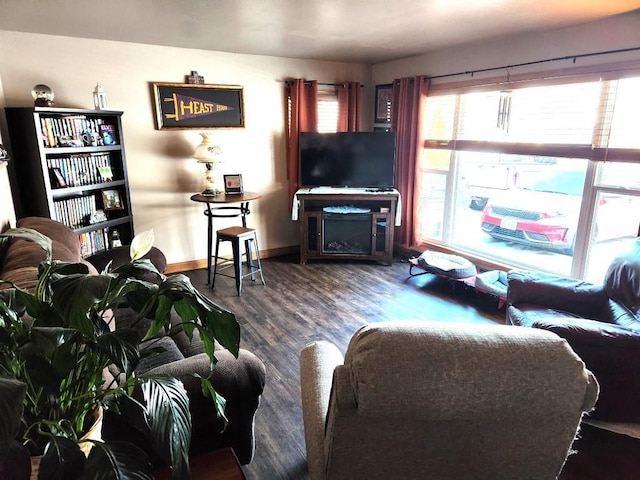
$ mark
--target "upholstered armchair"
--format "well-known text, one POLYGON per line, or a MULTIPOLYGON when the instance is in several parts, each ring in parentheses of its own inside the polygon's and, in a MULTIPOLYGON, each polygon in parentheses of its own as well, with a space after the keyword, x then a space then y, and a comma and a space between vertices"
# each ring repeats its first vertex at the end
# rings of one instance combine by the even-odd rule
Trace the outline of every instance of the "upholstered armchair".
POLYGON ((598 395, 597 382, 564 340, 552 333, 523 327, 418 321, 378 323, 363 327, 353 335, 344 357, 334 345, 323 341, 310 344, 302 350, 300 360, 301 388, 307 458, 311 479, 319 479, 483 479, 509 478, 526 479, 556 478, 562 468, 584 413, 592 410, 598 395))

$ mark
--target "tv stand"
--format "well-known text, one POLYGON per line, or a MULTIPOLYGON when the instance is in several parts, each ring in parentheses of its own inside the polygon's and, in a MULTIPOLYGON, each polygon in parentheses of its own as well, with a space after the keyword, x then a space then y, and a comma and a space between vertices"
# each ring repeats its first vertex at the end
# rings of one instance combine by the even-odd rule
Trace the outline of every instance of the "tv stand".
POLYGON ((357 259, 374 260, 382 264, 391 265, 393 254, 393 243, 397 204, 399 195, 397 190, 381 191, 374 189, 360 189, 317 187, 300 189, 296 194, 297 217, 300 227, 300 263, 304 264, 311 259, 357 259))

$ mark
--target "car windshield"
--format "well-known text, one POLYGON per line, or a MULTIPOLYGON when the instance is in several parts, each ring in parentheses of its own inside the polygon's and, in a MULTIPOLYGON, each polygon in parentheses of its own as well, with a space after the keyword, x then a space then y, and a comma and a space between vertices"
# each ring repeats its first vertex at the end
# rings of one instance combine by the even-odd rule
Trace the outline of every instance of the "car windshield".
POLYGON ((555 173, 552 175, 546 176, 538 180, 530 186, 524 189, 538 192, 555 193, 576 196, 581 196, 583 191, 585 176, 585 172, 581 171, 566 171, 555 173))

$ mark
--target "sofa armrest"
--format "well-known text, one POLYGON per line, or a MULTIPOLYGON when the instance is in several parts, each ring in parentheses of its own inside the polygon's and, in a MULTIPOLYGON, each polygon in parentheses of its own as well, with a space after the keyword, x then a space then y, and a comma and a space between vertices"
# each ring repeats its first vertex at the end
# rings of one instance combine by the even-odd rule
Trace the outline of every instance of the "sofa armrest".
POLYGON ((181 360, 165 364, 148 371, 147 375, 161 374, 175 376, 182 381, 188 393, 193 422, 193 432, 191 450, 193 454, 228 446, 233 448, 241 464, 248 464, 252 459, 255 445, 254 432, 254 420, 264 386, 266 373, 263 362, 249 351, 241 349, 237 360, 228 350, 220 349, 216 351, 217 363, 210 379, 215 391, 226 399, 225 415, 229 422, 223 433, 223 421, 217 417, 212 400, 203 396, 199 379, 193 376, 194 372, 206 378, 210 372, 208 355, 200 354, 181 360))
POLYGON ((609 307, 609 299, 602 285, 595 284, 575 279, 551 274, 517 270, 508 271, 508 287, 507 302, 512 305, 516 305, 525 303, 540 305, 541 307, 571 312, 582 317, 598 319, 609 307))
POLYGON ((577 355, 582 359, 586 366, 595 376, 600 386, 600 395, 594 411, 589 416, 594 419, 612 422, 640 422, 640 344, 640 333, 615 325, 583 319, 577 320, 560 320, 554 319, 547 321, 540 320, 533 323, 533 327, 551 331, 566 340, 577 355))
POLYGON ((325 424, 331 392, 333 375, 335 368, 344 363, 344 358, 336 346, 323 340, 307 345, 300 354, 300 375, 303 417, 308 468, 312 480, 324 478, 324 442, 325 424))

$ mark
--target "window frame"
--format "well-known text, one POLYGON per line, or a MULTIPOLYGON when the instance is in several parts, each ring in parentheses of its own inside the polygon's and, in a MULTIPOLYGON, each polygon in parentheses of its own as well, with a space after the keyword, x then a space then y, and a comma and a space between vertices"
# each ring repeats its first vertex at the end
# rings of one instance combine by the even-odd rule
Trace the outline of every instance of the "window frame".
MULTIPOLYGON (((421 246, 435 245, 445 249, 458 250, 452 243, 454 190, 458 166, 455 153, 461 151, 486 152, 504 154, 529 155, 584 159, 588 162, 585 184, 578 222, 578 233, 571 268, 571 276, 583 278, 587 267, 591 238, 594 228, 595 205, 596 199, 601 192, 626 194, 640 197, 640 190, 631 190, 621 187, 597 185, 599 164, 613 158, 616 162, 640 163, 640 148, 617 148, 606 145, 598 134, 608 126, 601 124, 597 125, 592 135, 592 144, 544 144, 467 140, 456 139, 458 119, 455 119, 450 140, 423 139, 423 151, 434 149, 450 151, 450 161, 448 169, 439 173, 446 174, 445 215, 441 240, 424 238, 420 231, 414 236, 424 242, 421 246)), ((611 83, 631 77, 640 77, 640 65, 625 63, 542 73, 511 76, 506 83, 503 78, 484 79, 436 84, 431 86, 427 94, 426 103, 431 98, 444 95, 456 95, 455 117, 459 114, 460 96, 466 93, 521 89, 529 87, 563 85, 597 81, 602 82, 603 88, 601 92, 598 116, 600 123, 605 116, 602 109, 606 107, 605 102, 609 101, 604 88, 609 89, 611 83)), ((430 170, 418 160, 416 165, 417 179, 430 170)), ((416 190, 416 205, 420 202, 422 192, 419 179, 416 190)))

